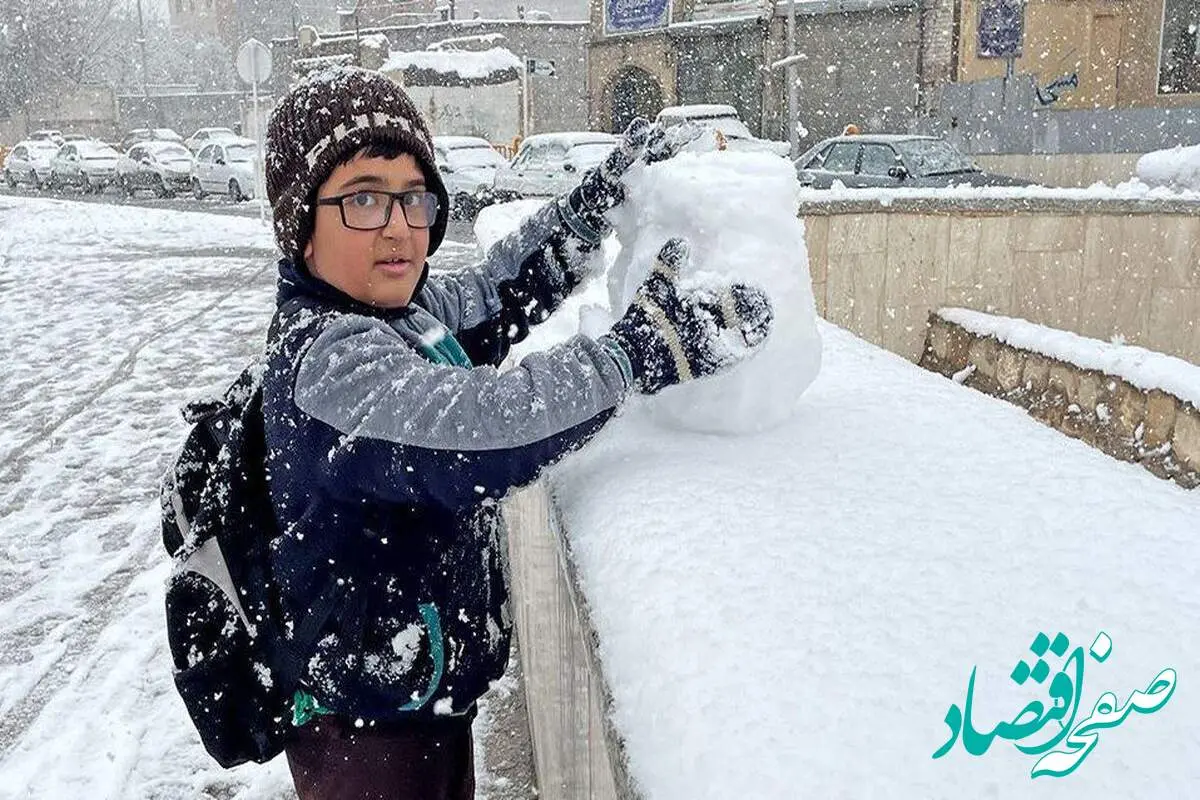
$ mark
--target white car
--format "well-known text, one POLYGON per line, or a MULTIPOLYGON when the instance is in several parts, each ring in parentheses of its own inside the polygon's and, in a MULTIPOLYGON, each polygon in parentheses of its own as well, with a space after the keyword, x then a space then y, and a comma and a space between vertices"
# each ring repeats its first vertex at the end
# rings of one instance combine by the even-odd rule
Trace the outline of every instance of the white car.
POLYGON ((532 135, 526 138, 510 164, 496 171, 493 189, 499 201, 527 197, 553 197, 569 191, 578 185, 584 172, 602 161, 617 144, 617 138, 611 134, 590 132, 562 132, 532 135))
POLYGON ((147 141, 131 146, 119 161, 117 167, 117 180, 126 196, 133 196, 137 190, 149 190, 159 197, 173 196, 176 192, 189 190, 192 184, 193 156, 181 143, 168 141, 147 141))
POLYGON ((698 104, 666 107, 656 116, 656 122, 666 127, 688 123, 692 123, 716 132, 719 141, 723 141, 723 149, 738 151, 770 152, 788 158, 791 146, 786 142, 759 139, 753 135, 732 106, 720 104, 698 104))
POLYGON ((254 198, 255 174, 258 164, 258 152, 256 143, 252 140, 240 138, 207 145, 197 153, 192 174, 192 188, 194 196, 199 199, 210 193, 226 193, 234 202, 254 198))
POLYGON ((479 207, 488 201, 497 169, 506 166, 507 160, 483 138, 466 136, 434 136, 433 140, 436 162, 451 201, 450 215, 459 218, 473 218, 479 207))
POLYGON ((25 183, 39 189, 47 186, 51 170, 51 162, 60 147, 49 140, 26 140, 15 145, 4 161, 4 177, 9 187, 14 188, 20 183, 25 183))
POLYGON ((70 141, 63 145, 51 160, 48 182, 51 188, 60 188, 68 185, 77 187, 86 192, 101 192, 114 180, 116 165, 121 156, 115 149, 101 142, 89 141, 70 141))
POLYGON ((238 140, 242 138, 231 129, 223 127, 200 128, 184 141, 185 146, 194 153, 198 153, 207 145, 213 143, 234 140, 238 140))
POLYGON ((34 131, 28 135, 28 140, 33 141, 43 141, 50 142, 58 146, 64 144, 65 140, 61 131, 56 129, 43 129, 34 131))

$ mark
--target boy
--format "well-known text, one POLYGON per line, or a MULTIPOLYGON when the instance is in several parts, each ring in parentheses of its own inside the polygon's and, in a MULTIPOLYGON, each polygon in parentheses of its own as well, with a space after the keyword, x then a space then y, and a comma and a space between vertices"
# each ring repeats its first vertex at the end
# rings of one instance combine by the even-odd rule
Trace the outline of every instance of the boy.
POLYGON ((728 367, 765 338, 771 322, 770 304, 759 291, 738 285, 718 295, 680 292, 673 278, 688 254, 680 241, 669 242, 635 302, 609 333, 595 340, 579 335, 500 374, 496 368, 529 326, 545 318, 585 276, 583 265, 605 231, 603 213, 621 199, 620 173, 633 162, 671 155, 668 139, 641 120, 630 128, 617 151, 569 196, 548 205, 490 251, 481 267, 431 276, 426 261, 442 241, 449 207, 426 126, 402 88, 377 72, 348 68, 325 71, 293 88, 271 115, 266 146, 267 189, 281 251, 278 308, 268 343, 263 404, 272 502, 280 533, 271 548, 287 638, 307 659, 287 757, 300 798, 473 798, 471 724, 477 700, 506 667, 510 630, 500 498, 591 438, 632 390, 647 393, 728 367), (747 348, 729 348, 721 334, 740 336, 747 348))

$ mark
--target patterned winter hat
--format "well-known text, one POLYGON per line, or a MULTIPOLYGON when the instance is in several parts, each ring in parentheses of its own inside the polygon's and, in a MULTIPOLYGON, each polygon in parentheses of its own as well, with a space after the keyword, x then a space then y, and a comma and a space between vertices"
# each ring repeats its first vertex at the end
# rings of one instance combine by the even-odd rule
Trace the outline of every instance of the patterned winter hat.
POLYGON ((429 255, 436 251, 444 237, 449 207, 448 194, 436 167, 431 136, 423 118, 401 86, 381 73, 356 67, 333 67, 317 71, 290 89, 271 114, 266 137, 265 172, 267 196, 273 210, 276 243, 284 254, 300 261, 314 226, 314 191, 326 180, 336 164, 371 143, 395 143, 414 156, 424 172, 427 188, 438 196, 439 212, 430 230, 429 255))

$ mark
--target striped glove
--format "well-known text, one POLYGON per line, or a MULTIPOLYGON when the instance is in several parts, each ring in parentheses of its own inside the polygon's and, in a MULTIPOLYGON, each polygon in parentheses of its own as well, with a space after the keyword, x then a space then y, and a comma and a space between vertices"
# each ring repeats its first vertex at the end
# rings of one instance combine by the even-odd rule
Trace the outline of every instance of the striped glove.
POLYGON ((729 368, 747 357, 767 339, 774 315, 769 299, 760 289, 737 283, 720 290, 702 289, 681 292, 678 283, 679 273, 690 257, 684 239, 670 239, 659 252, 653 270, 637 291, 629 309, 600 340, 611 351, 631 383, 643 394, 655 394, 665 387, 696 378, 712 375, 729 368))

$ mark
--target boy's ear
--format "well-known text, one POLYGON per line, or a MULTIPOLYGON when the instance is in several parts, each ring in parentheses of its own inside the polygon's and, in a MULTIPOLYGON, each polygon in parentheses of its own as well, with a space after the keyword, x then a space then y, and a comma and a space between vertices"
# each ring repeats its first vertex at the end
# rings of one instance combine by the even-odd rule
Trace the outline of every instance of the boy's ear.
POLYGON ((311 261, 313 250, 313 246, 312 241, 310 236, 310 240, 306 243, 303 254, 305 262, 311 261))

